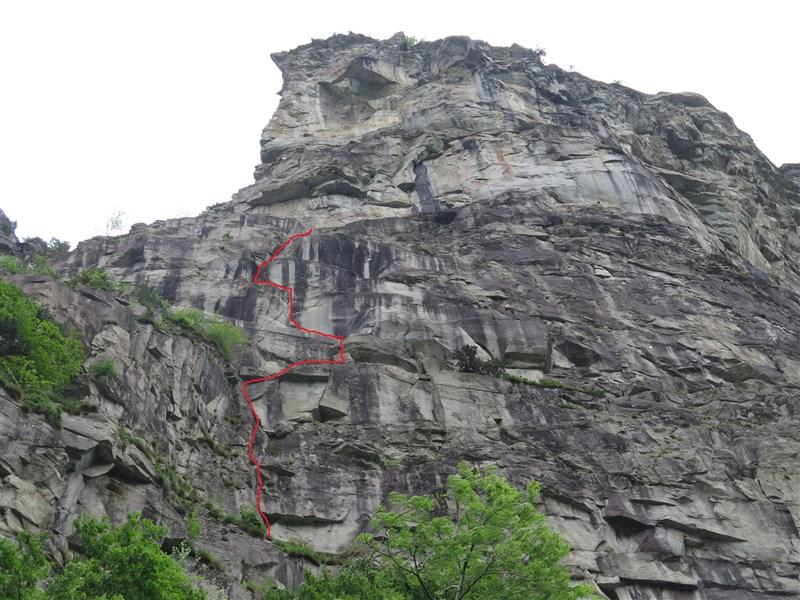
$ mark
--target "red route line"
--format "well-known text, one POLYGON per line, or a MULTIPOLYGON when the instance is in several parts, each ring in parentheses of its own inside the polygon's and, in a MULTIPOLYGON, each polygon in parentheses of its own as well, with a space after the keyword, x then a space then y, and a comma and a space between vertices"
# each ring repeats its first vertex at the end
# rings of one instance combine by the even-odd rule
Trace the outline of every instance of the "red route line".
POLYGON ((288 317, 291 324, 300 331, 332 339, 339 340, 339 356, 335 359, 306 359, 295 362, 272 374, 248 380, 243 383, 242 390, 254 418, 254 423, 250 436, 248 447, 249 459, 256 469, 257 480, 256 505, 257 511, 266 526, 267 532, 267 539, 271 541, 271 525, 267 516, 262 510, 261 498, 264 485, 260 462, 254 457, 253 450, 254 440, 261 423, 248 392, 248 388, 251 384, 274 380, 295 368, 303 365, 312 364, 328 365, 333 364, 344 364, 345 358, 344 337, 319 331, 301 326, 295 319, 293 313, 293 303, 294 291, 292 287, 279 284, 267 278, 260 279, 261 273, 280 253, 296 239, 309 236, 312 232, 313 228, 301 233, 295 234, 290 237, 282 244, 264 261, 259 265, 253 278, 253 283, 257 285, 268 285, 288 293, 288 317))

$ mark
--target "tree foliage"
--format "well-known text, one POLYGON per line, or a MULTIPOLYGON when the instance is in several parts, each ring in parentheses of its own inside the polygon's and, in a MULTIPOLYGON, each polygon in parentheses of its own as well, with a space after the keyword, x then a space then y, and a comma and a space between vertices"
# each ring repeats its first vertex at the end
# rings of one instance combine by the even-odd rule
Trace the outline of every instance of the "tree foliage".
POLYGON ((17 544, 5 539, 0 539, 0 600, 37 600, 43 597, 36 584, 48 573, 49 563, 42 549, 43 537, 36 537, 24 531, 18 536, 17 544))
MULTIPOLYGON (((462 463, 448 481, 447 492, 433 496, 390 495, 388 507, 379 509, 372 523, 372 531, 360 537, 360 553, 335 574, 325 569, 318 575, 306 573, 306 582, 296 591, 254 586, 265 600, 576 600, 593 596, 587 585, 571 586, 569 573, 560 563, 570 549, 564 540, 546 526, 544 517, 536 508, 540 486, 533 482, 520 491, 489 467, 483 472, 462 463)), ((61 571, 49 575, 51 566, 43 551, 43 538, 21 533, 16 544, 0 538, 0 600, 204 600, 206 596, 182 569, 180 562, 160 549, 166 530, 134 513, 120 527, 110 528, 108 521, 82 516, 74 524, 82 555, 68 562, 61 571)), ((193 512, 187 520, 190 538, 200 535, 200 524, 193 512)))
POLYGON ((372 561, 366 558, 359 558, 346 565, 334 576, 329 570, 324 570, 318 576, 306 571, 304 584, 296 590, 282 590, 267 586, 263 594, 263 600, 405 600, 412 597, 403 595, 393 584, 388 573, 377 570, 372 561))
POLYGON ((0 279, 0 385, 22 399, 24 409, 43 414, 51 425, 60 427, 61 415, 61 405, 55 400, 56 392, 72 380, 79 372, 85 356, 81 342, 77 337, 64 335, 60 328, 48 317, 46 310, 32 301, 17 287, 0 279))
POLYGON ((504 367, 502 362, 495 359, 484 361, 477 356, 477 346, 471 345, 465 345, 453 353, 453 357, 457 360, 457 369, 462 372, 477 373, 499 377, 503 375, 504 371, 504 367))
POLYGON ((70 251, 70 242, 60 240, 54 237, 47 243, 48 249, 48 254, 51 256, 56 256, 65 254, 70 251))
POLYGON ((23 240, 23 245, 30 249, 43 253, 48 257, 53 257, 65 254, 69 252, 70 248, 69 242, 63 241, 53 237, 48 242, 39 237, 28 237, 23 240))
POLYGON ((85 554, 68 562, 61 573, 57 573, 45 588, 43 584, 51 566, 44 553, 42 545, 43 538, 37 538, 23 532, 19 535, 17 544, 0 539, 0 600, 206 600, 206 594, 194 587, 175 559, 162 551, 160 544, 164 537, 165 530, 137 514, 131 514, 119 528, 111 528, 107 521, 82 516, 76 521, 75 528, 85 554))
POLYGON ((0 232, 1 232, 7 235, 13 235, 17 227, 17 221, 10 221, 0 209, 0 232))
POLYGON ((308 575, 306 583, 296 591, 267 591, 263 597, 267 600, 336 598, 342 600, 404 599, 423 600, 499 599, 508 600, 573 600, 588 597, 592 591, 585 585, 571 586, 569 572, 558 563, 571 549, 560 535, 546 527, 545 518, 536 508, 539 492, 539 484, 531 483, 521 492, 489 467, 483 474, 462 462, 457 473, 449 478, 447 494, 437 496, 407 496, 393 493, 388 500, 394 509, 380 508, 372 522, 373 533, 365 533, 361 539, 366 555, 344 567, 336 577, 325 571, 321 576, 308 575))
POLYGON ((84 351, 80 341, 75 337, 65 336, 57 325, 47 317, 46 311, 27 297, 18 287, 0 280, 0 369, 5 380, 23 390, 50 391, 69 382, 79 371, 84 359, 84 351))
POLYGON ((99 520, 83 517, 76 522, 76 530, 85 549, 86 557, 71 561, 47 589, 48 600, 86 600, 105 597, 110 599, 116 596, 129 600, 201 600, 206 597, 204 593, 192 586, 188 578, 173 558, 163 552, 160 545, 166 530, 137 514, 132 514, 124 524, 115 529, 110 528, 107 520, 99 520))

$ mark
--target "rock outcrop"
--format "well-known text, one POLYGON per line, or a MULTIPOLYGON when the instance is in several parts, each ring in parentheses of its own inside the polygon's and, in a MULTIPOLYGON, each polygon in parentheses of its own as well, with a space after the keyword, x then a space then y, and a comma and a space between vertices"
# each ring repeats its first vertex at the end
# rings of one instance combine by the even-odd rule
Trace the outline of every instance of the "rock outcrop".
POLYGON ((11 221, 0 208, 0 252, 8 254, 13 254, 16 250, 18 242, 15 233, 16 224, 11 221))
POLYGON ((322 40, 273 57, 285 76, 280 105, 262 136, 262 153, 253 184, 199 216, 134 226, 128 235, 89 239, 57 264, 66 274, 98 265, 116 280, 154 287, 172 303, 216 314, 246 330, 250 341, 243 355, 229 364, 206 344, 136 319, 141 311, 126 295, 64 285, 36 275, 13 278, 59 320, 84 332, 91 362, 110 357, 122 367, 117 381, 88 383, 84 400, 95 412, 67 417, 58 431, 0 391, 0 533, 22 528, 51 530, 64 551, 77 513, 108 514, 114 520, 136 509, 169 525, 172 540, 185 536, 184 511, 193 506, 204 523, 200 545, 218 558, 217 582, 234 598, 248 598, 244 583, 271 578, 296 586, 305 563, 223 518, 253 505, 253 476, 245 454, 250 422, 240 382, 303 358, 333 356, 336 346, 299 333, 287 324, 285 295, 250 283, 256 266, 289 235, 314 226, 314 233, 276 262, 270 278, 294 285, 297 319, 305 326, 346 336, 346 365, 297 369, 278 381, 249 388, 265 425, 255 444, 268 478, 265 503, 277 539, 295 539, 331 556, 345 551, 390 490, 428 492, 440 488, 458 460, 497 464, 514 482, 542 481, 544 509, 574 547, 568 561, 575 577, 594 581, 607 597, 618 600, 800 597, 800 433, 800 237, 800 186, 797 165, 773 166, 729 117, 696 93, 646 94, 544 64, 538 53, 518 46, 498 48, 460 36, 410 45, 401 33, 383 42, 353 34, 322 40), (545 389, 455 370, 450 352, 469 343, 528 379, 553 378, 569 389, 545 389))

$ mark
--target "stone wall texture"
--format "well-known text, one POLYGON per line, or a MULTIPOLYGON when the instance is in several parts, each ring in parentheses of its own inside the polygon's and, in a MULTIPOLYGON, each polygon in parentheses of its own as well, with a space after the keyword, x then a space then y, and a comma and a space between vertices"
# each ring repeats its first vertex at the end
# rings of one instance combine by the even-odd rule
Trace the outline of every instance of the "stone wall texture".
MULTIPOLYGON (((567 561, 576 579, 591 580, 609 600, 699 600, 800 598, 800 236, 800 165, 774 166, 726 114, 695 93, 646 94, 544 64, 536 52, 517 46, 499 48, 461 36, 411 45, 401 33, 382 41, 350 33, 272 56, 285 77, 279 107, 263 132, 255 182, 196 217, 135 225, 127 235, 88 239, 56 264, 66 275, 96 265, 116 280, 154 287, 174 305, 200 308, 242 328, 250 340, 243 354, 229 363, 205 342, 136 319, 142 309, 124 294, 74 287, 36 275, 11 277, 62 322, 83 331, 91 363, 110 357, 121 367, 119 379, 88 382, 83 399, 95 412, 66 416, 59 431, 0 390, 0 532, 49 530, 59 551, 65 554, 77 514, 109 515, 114 523, 135 509, 166 524, 175 543, 186 537, 185 503, 195 506, 204 528, 199 544, 217 557, 223 569, 206 577, 233 598, 250 598, 244 583, 272 578, 294 587, 310 564, 218 517, 253 507, 254 475, 245 453, 252 420, 240 391, 241 382, 304 358, 332 358, 338 346, 289 327, 285 293, 250 283, 257 265, 290 235, 314 227, 311 237, 294 243, 271 268, 270 277, 295 288, 296 316, 304 326, 346 336, 347 361, 343 366, 306 367, 250 390, 264 425, 255 442, 267 479, 264 503, 277 539, 292 539, 331 555, 344 553, 391 490, 429 493, 441 488, 459 460, 495 465, 517 485, 535 479, 543 484, 543 510, 574 547, 567 561), (605 391, 604 397, 568 390, 539 388, 456 370, 451 352, 464 344, 478 345, 481 357, 503 359, 511 373, 605 391), (120 439, 122 427, 137 443, 120 439)), ((0 239, 0 251, 14 251, 13 233, 0 239)))

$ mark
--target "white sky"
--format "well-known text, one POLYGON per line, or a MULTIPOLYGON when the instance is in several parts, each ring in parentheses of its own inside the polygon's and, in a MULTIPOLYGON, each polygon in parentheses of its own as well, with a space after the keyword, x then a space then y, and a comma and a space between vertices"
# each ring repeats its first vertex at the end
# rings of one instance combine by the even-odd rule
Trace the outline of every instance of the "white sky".
POLYGON ((234 191, 252 182, 252 169, 259 159, 259 135, 277 104, 280 76, 268 54, 349 30, 385 39, 399 30, 427 41, 450 35, 467 35, 498 45, 518 44, 548 49, 547 60, 603 81, 618 81, 645 92, 696 90, 734 118, 776 165, 800 161, 800 120, 797 115, 800 4, 785 0, 763 0, 759 2, 672 1, 668 2, 575 0, 519 1, 308 1, 96 0, 0 0, 0 206, 18 225, 19 236, 57 237, 73 242, 101 233, 112 211, 124 210, 124 224, 197 214, 207 205, 228 200, 234 191))

